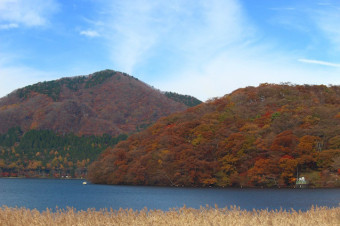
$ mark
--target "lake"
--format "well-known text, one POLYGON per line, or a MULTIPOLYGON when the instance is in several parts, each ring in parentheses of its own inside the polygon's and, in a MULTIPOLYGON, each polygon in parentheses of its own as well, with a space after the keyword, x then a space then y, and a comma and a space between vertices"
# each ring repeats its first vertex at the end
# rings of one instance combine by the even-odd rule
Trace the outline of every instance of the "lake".
POLYGON ((226 189, 210 188, 186 188, 164 187, 130 186, 98 185, 91 184, 83 185, 81 180, 34 179, 22 179, 0 178, 0 206, 5 205, 11 207, 25 207, 31 209, 37 209, 41 211, 47 208, 55 210, 57 206, 60 210, 69 207, 73 207, 79 210, 85 210, 89 208, 94 208, 98 210, 102 208, 124 209, 131 208, 135 210, 139 210, 145 207, 149 209, 154 209, 169 210, 169 208, 179 208, 184 206, 188 207, 197 208, 208 205, 213 206, 216 204, 220 207, 235 205, 245 210, 260 209, 268 209, 270 210, 282 208, 288 210, 292 208, 296 210, 305 210, 310 209, 312 205, 332 207, 339 207, 340 201, 340 189, 240 189, 230 188, 226 189))

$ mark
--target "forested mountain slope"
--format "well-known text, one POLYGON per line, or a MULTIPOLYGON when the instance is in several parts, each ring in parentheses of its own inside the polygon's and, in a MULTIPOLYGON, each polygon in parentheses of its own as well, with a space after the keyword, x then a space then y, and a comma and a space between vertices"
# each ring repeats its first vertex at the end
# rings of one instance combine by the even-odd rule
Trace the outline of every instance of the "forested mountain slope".
POLYGON ((184 104, 166 97, 163 93, 155 89, 133 77, 126 74, 110 70, 105 70, 86 76, 81 76, 40 83, 23 88, 16 91, 4 98, 0 99, 0 133, 5 133, 11 128, 19 126, 24 132, 34 129, 52 130, 59 133, 73 133, 79 135, 101 135, 105 133, 112 135, 117 135, 123 133, 130 133, 141 129, 151 124, 161 117, 166 116, 174 112, 185 110, 188 107, 184 104))
POLYGON ((320 86, 281 84, 262 84, 258 87, 249 87, 237 90, 221 98, 211 100, 200 105, 162 119, 146 130, 131 136, 125 141, 120 142, 115 148, 108 148, 90 168, 89 178, 93 183, 156 185, 191 186, 291 186, 295 184, 297 173, 307 179, 311 186, 328 187, 340 186, 340 86, 320 86))
POLYGON ((127 135, 144 129, 153 123, 159 118, 189 108, 182 100, 198 100, 190 96, 175 94, 178 100, 173 100, 160 91, 155 89, 133 77, 126 74, 110 70, 105 70, 86 76, 80 76, 39 83, 14 91, 6 97, 0 99, 0 176, 55 177, 82 177, 86 175, 87 167, 106 147, 113 147, 118 141, 126 139, 127 135))
POLYGON ((0 135, 0 177, 57 177, 76 178, 85 177, 87 172, 87 168, 90 163, 97 158, 100 153, 108 147, 112 147, 118 142, 127 138, 127 135, 123 134, 113 137, 107 134, 100 136, 77 136, 73 134, 58 134, 50 130, 31 130, 25 133, 18 127, 10 129, 6 134, 0 135))

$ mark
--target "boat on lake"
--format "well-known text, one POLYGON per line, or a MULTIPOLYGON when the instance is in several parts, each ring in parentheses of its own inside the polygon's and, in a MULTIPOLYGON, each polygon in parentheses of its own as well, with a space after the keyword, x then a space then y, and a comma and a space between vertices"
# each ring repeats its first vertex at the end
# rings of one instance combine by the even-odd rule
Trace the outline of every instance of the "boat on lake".
POLYGON ((295 188, 307 188, 308 186, 308 181, 305 181, 307 180, 303 177, 299 177, 301 178, 297 178, 295 188))

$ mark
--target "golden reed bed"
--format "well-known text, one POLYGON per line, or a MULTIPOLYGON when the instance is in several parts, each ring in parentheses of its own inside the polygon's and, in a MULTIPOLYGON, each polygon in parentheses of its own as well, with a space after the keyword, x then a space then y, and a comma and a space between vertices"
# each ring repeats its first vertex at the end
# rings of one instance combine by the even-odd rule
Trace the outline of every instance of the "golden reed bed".
POLYGON ((41 212, 24 208, 10 208, 3 206, 0 210, 0 225, 4 226, 11 225, 56 225, 61 226, 65 225, 69 226, 74 225, 127 225, 131 226, 136 225, 222 225, 272 225, 276 226, 285 225, 330 225, 335 226, 340 225, 340 207, 334 208, 320 207, 312 208, 306 212, 286 211, 271 211, 263 210, 243 211, 236 207, 226 208, 212 208, 208 207, 197 209, 188 208, 172 209, 168 211, 154 210, 150 210, 144 209, 140 211, 128 210, 121 209, 117 211, 111 210, 104 210, 96 211, 92 209, 85 211, 77 211, 71 208, 54 212, 48 210, 41 212))

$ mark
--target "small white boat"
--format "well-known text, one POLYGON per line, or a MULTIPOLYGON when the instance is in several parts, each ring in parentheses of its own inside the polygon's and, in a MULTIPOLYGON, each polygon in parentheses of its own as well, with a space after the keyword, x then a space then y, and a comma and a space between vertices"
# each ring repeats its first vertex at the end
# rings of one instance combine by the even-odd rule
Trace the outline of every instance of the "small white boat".
POLYGON ((85 181, 81 183, 84 185, 86 185, 88 183, 85 181))

